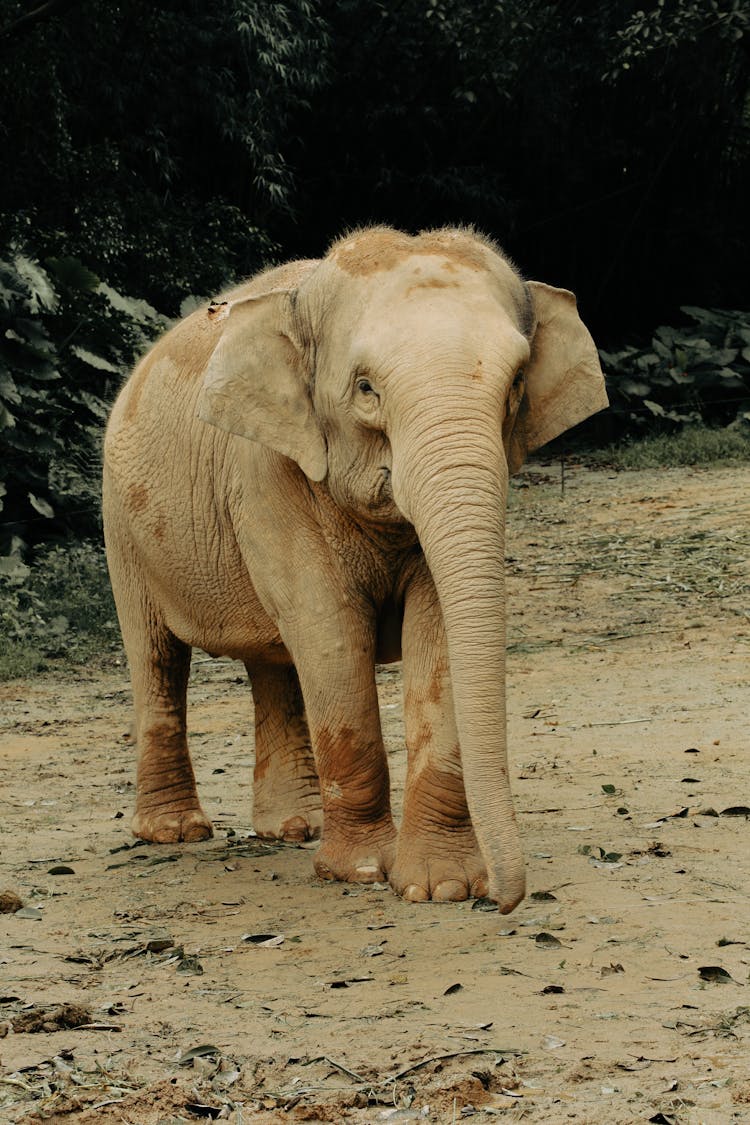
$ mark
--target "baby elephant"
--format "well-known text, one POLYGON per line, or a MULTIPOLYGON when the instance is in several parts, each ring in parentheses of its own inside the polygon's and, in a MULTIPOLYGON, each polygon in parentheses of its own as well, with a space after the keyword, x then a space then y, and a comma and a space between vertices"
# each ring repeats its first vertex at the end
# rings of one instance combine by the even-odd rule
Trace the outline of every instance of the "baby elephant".
POLYGON ((524 865, 509 784, 505 729, 504 518, 508 478, 528 453, 608 404, 596 351, 570 292, 523 280, 494 243, 466 229, 438 229, 412 237, 386 227, 348 234, 320 260, 296 261, 260 274, 170 330, 138 365, 114 406, 105 441, 104 518, 109 566, 133 684, 139 750, 134 834, 157 843, 207 838, 213 829, 198 800, 186 738, 186 692, 192 645, 245 662, 255 702, 255 828, 261 836, 288 839, 322 838, 314 866, 323 878, 367 882, 389 879, 396 892, 413 901, 489 895, 508 913, 524 896, 524 865), (375 662, 402 655, 408 765, 403 818, 398 834, 393 824, 374 673, 375 662))

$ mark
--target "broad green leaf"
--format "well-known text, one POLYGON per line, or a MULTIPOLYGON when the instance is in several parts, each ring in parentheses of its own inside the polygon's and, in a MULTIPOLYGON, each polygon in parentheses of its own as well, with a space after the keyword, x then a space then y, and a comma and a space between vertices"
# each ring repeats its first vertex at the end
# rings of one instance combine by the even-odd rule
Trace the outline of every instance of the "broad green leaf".
POLYGON ((18 273, 28 287, 29 293, 28 307, 35 312, 43 309, 51 312, 57 309, 59 300, 45 271, 35 262, 19 253, 14 259, 13 263, 18 273))
POLYGON ((70 289, 86 292, 94 292, 100 283, 100 279, 77 258, 70 256, 59 258, 54 257, 46 259, 45 263, 49 271, 58 282, 70 289))
POLYGON ((85 391, 79 391, 76 397, 79 401, 83 402, 94 415, 103 420, 107 419, 109 412, 108 408, 102 400, 91 394, 85 391))
POLYGON ((0 371, 0 397, 7 402, 18 404, 21 402, 21 396, 13 379, 9 373, 4 371, 0 371))
POLYGON ((716 372, 717 376, 723 379, 725 386, 731 386, 740 387, 744 386, 744 382, 737 372, 725 366, 716 372))
POLYGON ((681 306, 681 311, 701 325, 709 324, 722 323, 714 310, 710 310, 692 306, 681 306))
POLYGON ((37 498, 33 493, 29 492, 28 495, 29 500, 33 508, 41 515, 46 518, 53 518, 55 514, 53 509, 49 503, 42 498, 37 498))
POLYGON ((651 388, 649 384, 626 378, 617 381, 617 386, 624 394, 641 397, 648 393, 651 388))
POLYGON ((89 365, 99 370, 107 371, 116 374, 120 374, 120 369, 103 357, 97 355, 88 350, 77 345, 71 345, 71 351, 79 358, 89 365))
POLYGON ((130 298, 123 295, 102 281, 97 288, 95 292, 106 296, 112 306, 119 311, 125 313, 132 318, 140 322, 147 321, 166 324, 168 320, 158 313, 156 309, 143 299, 130 298))

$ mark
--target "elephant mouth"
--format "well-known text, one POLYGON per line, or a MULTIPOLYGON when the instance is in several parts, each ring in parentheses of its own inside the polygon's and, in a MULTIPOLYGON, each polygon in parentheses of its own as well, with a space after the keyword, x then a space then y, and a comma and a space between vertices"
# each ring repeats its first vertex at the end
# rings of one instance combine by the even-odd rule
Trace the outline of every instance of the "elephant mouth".
POLYGON ((362 514, 366 522, 372 521, 372 523, 381 526, 387 526, 390 539, 398 527, 402 533, 397 538, 399 543, 404 542, 407 546, 417 539, 412 524, 399 508, 394 498, 393 490, 392 473, 390 466, 383 465, 378 467, 376 476, 365 506, 365 510, 362 514))
POLYGON ((370 512, 380 512, 391 509, 397 512, 393 496, 391 469, 387 466, 379 466, 374 486, 368 505, 370 512))

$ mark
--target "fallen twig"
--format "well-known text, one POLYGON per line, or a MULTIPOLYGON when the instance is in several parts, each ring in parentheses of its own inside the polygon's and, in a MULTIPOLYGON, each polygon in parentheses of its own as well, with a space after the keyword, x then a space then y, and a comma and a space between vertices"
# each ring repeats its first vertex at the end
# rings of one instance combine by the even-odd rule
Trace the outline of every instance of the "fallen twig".
POLYGON ((579 729, 583 729, 589 727, 599 727, 636 724, 645 723, 652 721, 650 717, 648 718, 630 719, 626 720, 606 721, 593 722, 585 724, 579 729))
POLYGON ((327 1056, 318 1056, 303 1065, 310 1065, 322 1061, 327 1063, 348 1076, 354 1079, 359 1083, 363 1085, 367 1084, 364 1078, 346 1067, 327 1056))
POLYGON ((487 1054, 510 1055, 520 1055, 525 1052, 517 1048, 489 1048, 482 1048, 445 1053, 425 1059, 402 1070, 397 1073, 382 1080, 378 1085, 382 1086, 399 1080, 407 1075, 423 1068, 433 1063, 459 1057, 473 1056, 487 1054))

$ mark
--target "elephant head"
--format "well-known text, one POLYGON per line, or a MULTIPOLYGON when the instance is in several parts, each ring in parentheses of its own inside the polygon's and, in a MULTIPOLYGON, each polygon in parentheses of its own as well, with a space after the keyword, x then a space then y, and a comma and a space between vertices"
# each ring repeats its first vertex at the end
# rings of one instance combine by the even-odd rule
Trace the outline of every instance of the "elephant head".
POLYGON ((312 482, 322 482, 338 505, 357 520, 384 525, 409 523, 415 529, 436 587, 445 624, 465 787, 476 835, 488 868, 490 894, 506 912, 524 896, 523 861, 509 785, 505 729, 504 512, 509 474, 519 468, 527 454, 608 404, 596 349, 577 312, 573 294, 535 282, 525 282, 493 243, 468 230, 443 229, 412 237, 387 228, 373 228, 343 238, 295 285, 227 301, 224 329, 206 373, 199 414, 205 421, 270 447, 296 462, 312 482))

